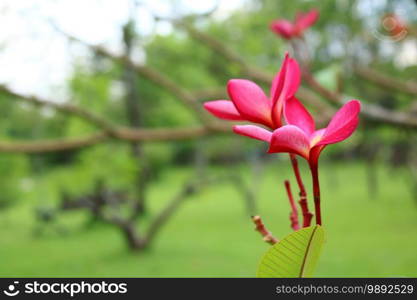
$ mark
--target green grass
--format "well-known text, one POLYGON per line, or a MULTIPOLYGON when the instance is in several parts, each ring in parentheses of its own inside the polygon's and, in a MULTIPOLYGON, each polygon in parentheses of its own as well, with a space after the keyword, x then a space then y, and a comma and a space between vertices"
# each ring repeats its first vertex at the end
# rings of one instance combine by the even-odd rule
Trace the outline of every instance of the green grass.
MULTIPOLYGON (((63 236, 51 233, 37 238, 33 236, 34 221, 33 212, 34 201, 22 201, 0 215, 0 276, 72 276, 193 277, 249 277, 254 276, 258 261, 268 246, 263 242, 246 215, 242 199, 231 186, 225 184, 209 188, 186 202, 160 234, 152 248, 142 253, 130 253, 125 247, 123 238, 115 228, 105 225, 96 225, 86 229, 85 224, 87 216, 81 213, 69 213, 61 217, 60 222, 68 228, 69 232, 63 236)), ((346 276, 368 277, 417 276, 417 208, 411 197, 404 174, 379 168, 378 175, 380 185, 379 194, 369 197, 367 188, 365 168, 361 165, 334 164, 321 166, 323 223, 327 233, 327 240, 318 265, 317 276, 339 277, 346 276)), ((290 232, 288 216, 289 209, 282 182, 287 176, 292 180, 287 163, 271 163, 257 190, 259 212, 270 229, 280 239, 290 232)), ((172 170, 164 175, 153 188, 150 195, 151 215, 167 202, 187 175, 189 170, 172 170)), ((48 185, 39 185, 30 193, 39 197, 48 185)), ((246 168, 238 168, 236 172, 248 173, 246 168)), ((308 173, 304 170, 305 181, 309 183, 308 173)))

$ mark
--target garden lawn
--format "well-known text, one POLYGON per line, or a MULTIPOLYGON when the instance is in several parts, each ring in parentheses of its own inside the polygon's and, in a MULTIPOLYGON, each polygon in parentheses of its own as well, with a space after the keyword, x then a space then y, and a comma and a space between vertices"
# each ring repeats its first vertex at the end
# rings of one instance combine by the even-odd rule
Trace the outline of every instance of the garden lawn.
MULTIPOLYGON (((227 184, 210 187, 188 200, 169 222, 158 237, 151 249, 141 253, 132 253, 127 250, 123 239, 118 230, 106 224, 87 225, 88 216, 80 212, 63 214, 57 221, 69 231, 64 235, 55 233, 51 225, 45 235, 36 238, 33 234, 35 221, 34 214, 35 199, 53 183, 44 181, 43 185, 39 184, 27 199, 20 201, 7 211, 0 213, 0 276, 102 277, 254 277, 258 261, 268 246, 254 230, 241 198, 234 188, 227 184)), ((378 168, 379 189, 377 194, 369 196, 365 167, 357 163, 352 165, 344 164, 323 164, 321 171, 323 224, 328 236, 318 266, 316 276, 327 277, 357 276, 368 277, 417 276, 417 207, 411 196, 405 172, 378 168)), ((286 162, 273 162, 268 167, 257 189, 259 213, 268 227, 280 239, 291 232, 289 225, 289 206, 282 181, 288 176, 292 182, 295 195, 296 187, 286 162)), ((150 196, 151 216, 169 200, 189 173, 189 169, 174 169, 165 173, 153 187, 150 196)), ((248 168, 236 168, 237 172, 249 173, 248 168)), ((307 170, 303 169, 305 181, 310 183, 307 170)), ((225 171, 217 168, 214 172, 221 173, 225 171)))

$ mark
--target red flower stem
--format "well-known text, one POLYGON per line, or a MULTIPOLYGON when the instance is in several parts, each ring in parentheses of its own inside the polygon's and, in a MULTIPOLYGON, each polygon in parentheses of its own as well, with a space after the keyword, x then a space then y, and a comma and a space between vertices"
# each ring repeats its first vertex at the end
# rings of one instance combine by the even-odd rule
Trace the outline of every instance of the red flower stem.
POLYGON ((297 208, 295 204, 291 189, 290 184, 291 183, 287 180, 284 181, 284 182, 287 193, 291 208, 290 219, 291 223, 291 227, 294 231, 299 229, 300 228, 298 218, 298 213, 297 208))
POLYGON ((307 227, 310 226, 311 221, 313 214, 309 211, 307 201, 307 194, 302 180, 298 166, 298 162, 296 157, 295 154, 289 153, 292 166, 296 179, 299 189, 299 195, 300 197, 299 204, 301 208, 303 216, 303 227, 307 227))
POLYGON ((263 238, 264 241, 272 245, 273 245, 280 241, 274 237, 271 232, 267 229, 262 221, 260 216, 253 216, 252 219, 253 223, 256 225, 255 230, 259 232, 263 238))
POLYGON ((322 225, 321 217, 320 198, 320 188, 318 170, 318 164, 316 163, 310 163, 310 167, 312 176, 313 186, 314 204, 315 206, 316 224, 321 225, 322 225))

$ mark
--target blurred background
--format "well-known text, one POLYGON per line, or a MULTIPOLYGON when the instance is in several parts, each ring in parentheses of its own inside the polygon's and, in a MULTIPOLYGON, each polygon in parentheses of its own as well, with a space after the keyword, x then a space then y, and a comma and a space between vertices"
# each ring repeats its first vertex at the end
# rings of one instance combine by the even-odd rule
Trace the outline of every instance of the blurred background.
MULTIPOLYGON (((230 133, 232 124, 216 120, 202 110, 202 103, 207 100, 226 99, 226 83, 231 78, 249 78, 268 90, 272 75, 278 70, 286 50, 296 56, 297 45, 281 39, 269 30, 270 21, 280 18, 293 20, 296 13, 316 8, 321 13, 318 22, 305 33, 300 54, 307 56, 313 80, 304 80, 298 96, 324 126, 344 99, 359 99, 365 104, 359 129, 348 141, 326 148, 321 157, 322 211, 327 238, 316 276, 358 276, 362 277, 417 276, 417 34, 417 2, 409 0, 383 1, 379 0, 295 1, 258 0, 208 1, 177 0, 137 1, 3 0, 0 5, 0 84, 0 276, 18 276, 253 277, 260 258, 268 246, 254 229, 250 216, 258 213, 276 237, 282 238, 291 232, 289 221, 290 206, 286 198, 283 181, 288 178, 296 188, 287 155, 266 155, 266 144, 230 133)), ((300 160, 303 177, 310 193, 310 178, 305 162, 300 160)))

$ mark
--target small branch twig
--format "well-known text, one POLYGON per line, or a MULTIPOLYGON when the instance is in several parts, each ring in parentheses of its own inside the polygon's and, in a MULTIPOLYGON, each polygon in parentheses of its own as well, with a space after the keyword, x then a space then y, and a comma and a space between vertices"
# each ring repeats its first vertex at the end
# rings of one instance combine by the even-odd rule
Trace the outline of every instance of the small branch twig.
POLYGON ((313 216, 314 215, 310 212, 309 212, 307 200, 307 195, 305 187, 301 177, 296 156, 294 154, 290 154, 290 160, 299 189, 299 195, 300 197, 299 204, 301 208, 303 217, 303 227, 307 227, 310 226, 311 220, 313 216))
POLYGON ((295 204, 291 189, 290 184, 291 183, 287 180, 284 181, 284 182, 287 194, 291 208, 290 218, 291 224, 291 228, 295 231, 299 229, 298 213, 297 208, 295 204))
POLYGON ((377 85, 382 88, 397 91, 403 93, 409 94, 413 96, 417 96, 417 82, 409 80, 410 81, 399 80, 372 69, 368 67, 360 66, 354 66, 354 71, 357 75, 377 85))
MULTIPOLYGON (((393 125, 406 127, 413 128, 417 128, 417 117, 413 114, 408 113, 399 111, 393 111, 377 105, 368 103, 362 103, 361 111, 364 116, 371 119, 393 125)), ((332 103, 338 106, 342 105, 344 102, 343 96, 333 92, 326 88, 317 81, 315 79, 309 72, 304 70, 303 75, 304 80, 311 88, 313 90, 332 103)))
POLYGON ((228 99, 228 97, 227 92, 225 87, 212 87, 214 88, 210 88, 198 90, 193 90, 192 94, 194 98, 199 100, 200 101, 206 100, 221 99, 228 99))
POLYGON ((26 95, 15 91, 8 87, 4 85, 0 85, 0 92, 7 95, 14 97, 19 100, 27 102, 37 106, 41 106, 50 107, 58 111, 68 114, 76 116, 106 131, 111 135, 115 135, 116 128, 113 124, 106 119, 90 111, 85 109, 78 106, 67 103, 60 103, 49 100, 44 99, 40 97, 31 95, 26 95))
POLYGON ((279 240, 275 238, 269 230, 267 230, 263 222, 262 221, 260 216, 253 216, 252 219, 253 223, 256 225, 255 230, 259 232, 263 238, 264 241, 272 245, 273 245, 279 242, 279 240))

